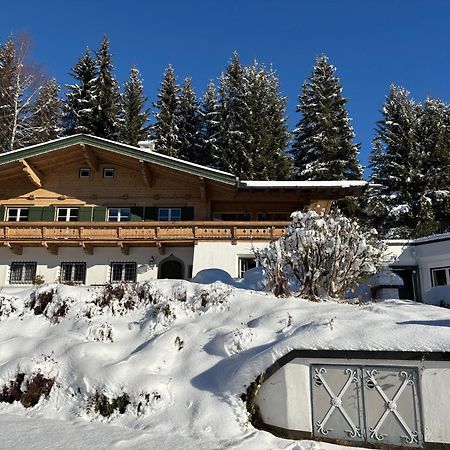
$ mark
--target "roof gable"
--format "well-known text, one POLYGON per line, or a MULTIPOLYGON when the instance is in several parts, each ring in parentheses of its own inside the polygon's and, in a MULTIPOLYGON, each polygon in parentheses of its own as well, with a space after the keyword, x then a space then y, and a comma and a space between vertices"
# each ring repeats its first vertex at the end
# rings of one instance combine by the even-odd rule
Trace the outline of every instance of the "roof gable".
POLYGON ((79 134, 70 136, 1 154, 0 155, 0 166, 9 163, 40 155, 57 151, 77 145, 83 144, 109 151, 166 167, 198 176, 232 185, 236 184, 236 177, 232 174, 161 154, 153 151, 140 148, 89 135, 79 134))

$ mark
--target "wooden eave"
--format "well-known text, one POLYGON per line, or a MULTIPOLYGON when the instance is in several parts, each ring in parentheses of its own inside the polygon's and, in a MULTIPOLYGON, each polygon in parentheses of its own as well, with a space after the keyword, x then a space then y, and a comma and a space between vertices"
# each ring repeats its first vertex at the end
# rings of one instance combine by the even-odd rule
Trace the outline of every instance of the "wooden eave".
MULTIPOLYGON (((236 177, 232 174, 220 171, 167 156, 153 152, 146 151, 139 148, 88 135, 79 134, 44 143, 14 151, 5 153, 0 155, 0 167, 3 173, 2 165, 8 167, 10 163, 14 163, 20 160, 31 158, 35 158, 42 155, 49 155, 54 152, 72 147, 79 147, 79 151, 84 152, 86 147, 92 148, 96 154, 98 149, 133 158, 138 161, 141 160, 150 163, 207 179, 231 185, 236 185, 236 177)), ((39 163, 45 158, 37 158, 36 165, 40 170, 39 163)))

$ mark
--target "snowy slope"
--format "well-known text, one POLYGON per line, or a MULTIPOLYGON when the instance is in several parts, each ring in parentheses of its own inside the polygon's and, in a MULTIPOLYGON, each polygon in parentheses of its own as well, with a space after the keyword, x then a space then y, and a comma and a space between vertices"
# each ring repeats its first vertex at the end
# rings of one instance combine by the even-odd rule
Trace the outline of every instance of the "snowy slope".
POLYGON ((0 448, 25 448, 24 439, 33 444, 32 448, 62 448, 60 437, 64 436, 77 448, 89 446, 83 435, 90 436, 96 433, 103 437, 90 448, 187 448, 306 449, 333 448, 329 445, 282 440, 253 428, 248 423, 245 407, 239 397, 256 377, 282 355, 295 348, 450 351, 450 310, 404 301, 390 301, 362 306, 330 302, 312 303, 297 298, 277 299, 270 294, 235 288, 221 283, 206 285, 179 281, 159 280, 105 294, 102 289, 51 285, 21 290, 4 288, 0 293, 0 386, 7 385, 20 371, 30 376, 38 371, 56 381, 48 399, 42 399, 36 406, 26 409, 19 403, 0 403, 0 427, 7 426, 22 444, 15 447, 6 440, 0 442, 0 448), (93 411, 89 400, 97 390, 112 399, 126 392, 131 401, 124 414, 115 413, 108 419, 93 411), (47 298, 48 303, 39 309, 39 298, 47 298), (121 438, 117 427, 126 427, 121 438), (49 430, 39 437, 38 430, 49 430), (30 307, 44 313, 36 315, 30 307), (25 417, 35 418, 30 423, 25 417))

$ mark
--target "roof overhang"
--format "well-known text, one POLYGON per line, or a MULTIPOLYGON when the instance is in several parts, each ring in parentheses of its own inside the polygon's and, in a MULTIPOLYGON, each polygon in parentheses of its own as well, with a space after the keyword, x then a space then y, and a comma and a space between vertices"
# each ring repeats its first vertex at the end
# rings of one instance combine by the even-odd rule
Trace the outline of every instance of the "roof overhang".
POLYGON ((172 157, 153 151, 115 142, 110 140, 89 135, 79 134, 70 136, 1 154, 0 155, 0 166, 13 162, 27 159, 36 156, 61 150, 78 145, 88 145, 94 148, 102 149, 162 166, 208 179, 232 185, 236 185, 236 177, 232 174, 172 157))

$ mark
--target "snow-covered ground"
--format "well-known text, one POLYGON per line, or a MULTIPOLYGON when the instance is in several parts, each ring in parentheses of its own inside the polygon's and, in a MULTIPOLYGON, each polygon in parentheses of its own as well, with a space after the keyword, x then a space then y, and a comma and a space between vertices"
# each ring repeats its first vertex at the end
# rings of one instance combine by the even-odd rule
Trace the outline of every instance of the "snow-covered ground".
POLYGON ((360 305, 331 302, 310 302, 297 298, 278 299, 265 292, 252 291, 219 283, 207 285, 181 281, 160 280, 139 285, 126 285, 124 290, 50 285, 26 289, 3 288, 0 292, 0 389, 21 373, 25 374, 22 390, 33 374, 39 373, 56 380, 48 398, 42 398, 36 406, 26 409, 18 402, 0 404, 0 430, 9 430, 0 437, 0 448, 16 449, 127 448, 177 448, 220 449, 225 448, 305 450, 339 448, 328 444, 284 440, 254 429, 249 423, 245 406, 240 397, 254 378, 291 349, 356 349, 431 351, 450 351, 450 310, 406 301, 386 301, 382 303, 360 305), (96 412, 92 399, 96 391, 112 399, 127 393, 130 401, 123 415, 117 411, 107 419, 96 412))

